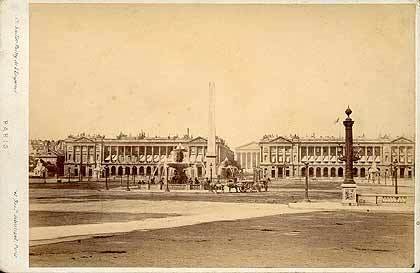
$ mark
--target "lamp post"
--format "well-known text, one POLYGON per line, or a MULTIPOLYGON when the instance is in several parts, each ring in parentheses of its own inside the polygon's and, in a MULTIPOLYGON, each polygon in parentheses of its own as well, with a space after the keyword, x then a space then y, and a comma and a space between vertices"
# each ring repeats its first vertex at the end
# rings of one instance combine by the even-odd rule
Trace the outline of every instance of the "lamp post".
POLYGON ((167 166, 166 169, 166 187, 165 192, 170 192, 169 185, 169 166, 167 166))
POLYGON ((129 178, 130 174, 128 172, 127 175, 127 186, 126 190, 129 191, 130 191, 129 182, 129 178))
POLYGON ((358 161, 361 157, 357 154, 353 154, 353 138, 352 129, 354 122, 350 117, 352 110, 348 107, 345 112, 347 118, 343 122, 345 129, 345 155, 341 155, 338 159, 345 162, 345 176, 342 186, 341 184, 342 190, 342 201, 343 205, 347 204, 348 205, 353 205, 357 204, 356 195, 356 190, 357 186, 353 178, 353 162, 358 161))
POLYGON ((398 194, 398 188, 397 179, 398 173, 397 175, 398 166, 398 162, 396 158, 394 161, 394 162, 391 163, 391 167, 395 177, 394 176, 395 181, 394 182, 395 194, 398 194))
POLYGON ((105 166, 105 180, 106 190, 109 190, 108 183, 108 174, 109 170, 108 161, 106 160, 104 160, 105 166))
POLYGON ((212 163, 211 161, 209 167, 210 165, 210 185, 212 182, 212 163))
POLYGON ((302 162, 305 166, 305 191, 304 200, 302 201, 306 202, 310 202, 309 195, 309 183, 308 178, 309 174, 308 170, 309 162, 305 161, 302 161, 302 162))
POLYGON ((109 167, 107 166, 105 166, 105 180, 106 190, 109 190, 108 183, 108 173, 109 167))

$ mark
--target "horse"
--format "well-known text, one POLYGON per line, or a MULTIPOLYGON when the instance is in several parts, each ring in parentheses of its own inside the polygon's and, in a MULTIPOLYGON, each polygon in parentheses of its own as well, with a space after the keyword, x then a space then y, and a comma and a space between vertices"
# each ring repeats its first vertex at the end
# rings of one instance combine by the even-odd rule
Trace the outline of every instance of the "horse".
POLYGON ((218 193, 218 189, 219 190, 223 192, 224 192, 224 185, 219 182, 213 182, 211 183, 210 184, 210 191, 213 192, 218 193))
POLYGON ((226 186, 228 187, 230 193, 232 188, 233 189, 234 188, 236 192, 239 192, 240 190, 240 188, 237 183, 236 184, 233 180, 229 180, 226 186))

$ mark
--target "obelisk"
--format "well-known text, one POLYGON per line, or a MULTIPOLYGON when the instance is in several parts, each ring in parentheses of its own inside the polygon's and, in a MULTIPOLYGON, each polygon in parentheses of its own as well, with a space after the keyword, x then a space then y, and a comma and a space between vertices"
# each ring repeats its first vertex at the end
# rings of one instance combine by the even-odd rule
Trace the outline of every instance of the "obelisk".
POLYGON ((208 124, 208 137, 207 142, 206 165, 206 176, 209 178, 213 178, 217 177, 216 168, 216 140, 215 117, 215 85, 212 81, 209 84, 209 101, 208 124))

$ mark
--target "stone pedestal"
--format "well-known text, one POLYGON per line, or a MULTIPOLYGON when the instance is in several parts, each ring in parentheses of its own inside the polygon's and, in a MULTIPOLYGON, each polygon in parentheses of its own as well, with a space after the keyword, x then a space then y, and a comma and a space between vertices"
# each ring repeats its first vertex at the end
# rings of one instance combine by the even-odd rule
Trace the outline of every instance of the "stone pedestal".
POLYGON ((357 205, 356 195, 356 191, 357 187, 355 183, 351 184, 343 184, 341 185, 342 189, 342 204, 351 206, 354 205, 354 206, 357 205))

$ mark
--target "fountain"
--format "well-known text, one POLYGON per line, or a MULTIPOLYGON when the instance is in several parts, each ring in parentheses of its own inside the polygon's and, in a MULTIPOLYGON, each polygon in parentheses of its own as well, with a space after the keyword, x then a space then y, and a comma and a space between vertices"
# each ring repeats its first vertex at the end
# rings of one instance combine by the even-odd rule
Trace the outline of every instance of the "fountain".
MULTIPOLYGON (((188 178, 186 174, 185 175, 185 170, 191 167, 192 165, 184 154, 187 150, 179 144, 178 145, 173 151, 172 149, 172 151, 169 158, 164 164, 165 167, 168 172, 168 167, 174 169, 174 175, 172 176, 171 183, 174 184, 186 184, 188 180, 188 178)), ((170 176, 169 175, 167 171, 167 176, 170 176)))
POLYGON ((238 169, 237 167, 230 164, 228 158, 226 157, 220 164, 218 168, 217 174, 220 175, 221 178, 225 179, 229 179, 235 177, 238 173, 238 169))

